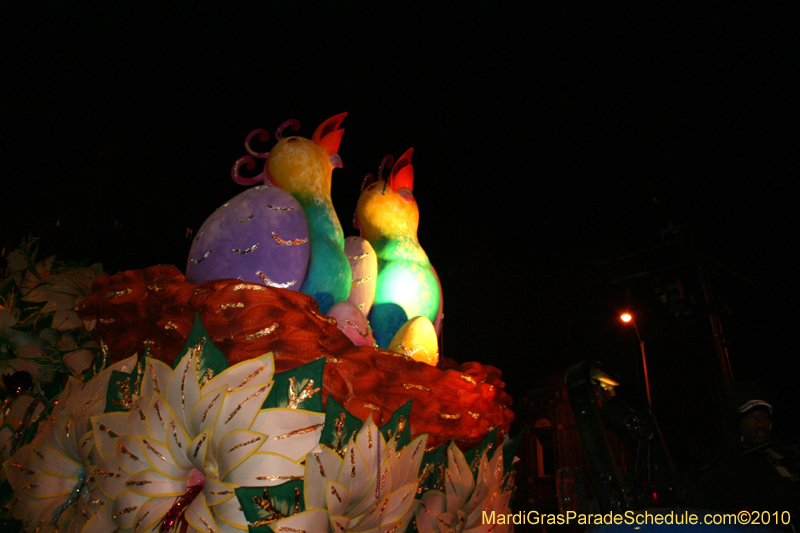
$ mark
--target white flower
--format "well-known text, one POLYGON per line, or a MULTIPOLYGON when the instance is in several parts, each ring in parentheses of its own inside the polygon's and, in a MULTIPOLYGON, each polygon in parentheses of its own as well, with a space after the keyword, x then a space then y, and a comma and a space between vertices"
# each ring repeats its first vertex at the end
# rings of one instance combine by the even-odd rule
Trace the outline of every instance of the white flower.
POLYGON ((39 313, 43 314, 54 313, 51 327, 62 332, 85 325, 83 319, 79 317, 75 309, 77 303, 88 297, 91 293, 91 285, 95 278, 104 274, 101 266, 98 262, 90 267, 82 267, 70 268, 46 278, 22 298, 25 301, 45 304, 39 313))
POLYGON ((53 345, 58 339, 58 335, 52 330, 45 330, 38 332, 25 332, 15 329, 19 318, 19 312, 13 309, 0 306, 0 374, 11 374, 18 371, 27 371, 34 380, 43 383, 51 382, 55 375, 54 369, 48 366, 40 365, 37 359, 47 359, 47 348, 53 345))
POLYGON ((102 461, 96 475, 104 493, 111 501, 86 527, 98 531, 110 531, 116 528, 138 532, 149 531, 168 522, 176 528, 185 521, 191 531, 214 532, 247 531, 248 526, 235 495, 235 489, 241 486, 272 486, 303 477, 302 459, 316 448, 324 422, 324 415, 293 409, 260 409, 271 389, 274 367, 271 353, 239 363, 200 385, 196 371, 198 358, 191 349, 174 371, 159 361, 145 359, 141 396, 134 399, 130 413, 108 413, 94 418, 96 445, 102 461))
POLYGON ((499 533, 512 530, 514 526, 488 523, 484 523, 483 512, 490 516, 507 515, 511 513, 510 508, 511 490, 505 490, 507 478, 504 474, 503 449, 501 448, 488 460, 488 450, 482 453, 476 482, 473 478, 473 474, 463 454, 452 442, 447 449, 448 464, 444 477, 445 492, 437 490, 431 490, 424 493, 419 507, 416 513, 417 527, 420 533, 471 533, 486 532, 499 533))
POLYGON ((15 492, 11 507, 13 515, 22 521, 26 532, 41 531, 48 526, 56 526, 59 532, 79 532, 97 506, 100 496, 95 483, 91 481, 93 471, 91 458, 94 438, 90 418, 104 411, 109 378, 113 370, 122 371, 131 370, 136 359, 132 357, 108 368, 95 378, 83 384, 74 378, 70 378, 64 390, 58 398, 53 412, 31 443, 22 447, 3 465, 9 481, 15 492))
POLYGON ((329 447, 322 447, 321 453, 309 454, 305 468, 304 493, 307 510, 269 524, 274 531, 289 531, 382 532, 404 532, 413 515, 418 503, 415 499, 418 483, 417 478, 428 435, 419 436, 400 451, 396 450, 396 439, 386 441, 370 417, 354 439, 350 439, 342 457, 329 447))

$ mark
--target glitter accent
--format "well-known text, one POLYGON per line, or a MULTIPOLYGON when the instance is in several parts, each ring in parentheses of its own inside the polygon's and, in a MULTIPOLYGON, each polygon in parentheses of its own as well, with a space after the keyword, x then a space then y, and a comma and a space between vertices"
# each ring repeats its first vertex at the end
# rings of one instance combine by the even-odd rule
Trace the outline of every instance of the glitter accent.
POLYGON ((216 532, 206 521, 203 517, 199 516, 198 515, 198 520, 202 522, 205 526, 207 531, 210 533, 216 533, 216 532))
POLYGON ((370 409, 373 411, 380 411, 380 407, 368 402, 364 402, 363 406, 370 409))
POLYGON ((273 332, 277 329, 279 324, 276 322, 270 326, 259 331, 253 334, 244 334, 246 340, 252 340, 266 336, 273 332))
POLYGON ((312 315, 321 320, 328 323, 328 324, 337 325, 338 323, 337 319, 332 317, 322 315, 318 313, 312 309, 308 309, 308 310, 312 315))
POLYGON ((334 363, 334 364, 343 362, 342 361, 342 360, 332 356, 326 356, 326 362, 329 363, 334 363))
POLYGON ((371 280, 372 279, 372 275, 368 275, 367 277, 359 279, 353 279, 351 283, 351 287, 355 287, 359 285, 367 282, 371 280))
POLYGON ((117 441, 119 451, 122 453, 135 461, 139 461, 139 457, 130 452, 121 442, 117 441))
POLYGON ((170 424, 175 441, 179 448, 183 449, 182 448, 182 444, 178 438, 177 429, 174 419, 170 419, 170 424))
POLYGON ((470 376, 463 374, 459 376, 462 379, 474 385, 477 385, 477 382, 470 376))
POLYGON ((148 442, 147 441, 143 439, 142 441, 145 446, 158 456, 161 460, 166 461, 166 458, 154 447, 148 442))
POLYGON ((138 481, 130 480, 126 482, 126 486, 141 486, 149 484, 153 483, 152 482, 151 480, 144 480, 138 481))
POLYGON ((267 289, 260 285, 253 283, 241 283, 232 287, 232 291, 246 290, 263 291, 267 289))
POLYGON ((259 480, 275 481, 280 480, 290 480, 303 479, 303 475, 301 474, 299 475, 295 475, 281 476, 277 475, 267 476, 257 476, 256 479, 259 480))
POLYGON ((239 385, 232 389, 228 389, 228 393, 233 392, 242 388, 250 381, 267 368, 266 366, 262 365, 252 373, 243 380, 239 385))
POLYGON ((350 449, 351 476, 351 477, 355 477, 356 473, 355 460, 354 452, 355 454, 355 446, 350 449))
POLYGON ((37 473, 34 471, 30 470, 26 468, 22 465, 17 463, 9 463, 10 465, 18 468, 28 475, 34 475, 37 473))
POLYGON ((154 402, 154 407, 162 427, 166 428, 162 415, 161 415, 159 403, 157 402, 158 401, 154 402))
POLYGON ((200 238, 200 237, 206 232, 202 231, 200 232, 199 232, 193 241, 193 243, 196 242, 198 242, 200 238))
POLYGON ((162 285, 152 284, 147 286, 148 289, 154 292, 160 292, 166 289, 166 285, 162 285))
POLYGON ((250 247, 245 249, 246 250, 241 250, 237 247, 232 249, 232 251, 238 254, 244 255, 252 252, 256 250, 260 245, 258 242, 250 247))
POLYGON ((261 271, 258 271, 254 274, 267 286, 277 288, 282 288, 286 289, 296 284, 298 280, 294 280, 284 283, 278 283, 273 281, 261 271))
POLYGON ((108 299, 112 299, 132 293, 132 288, 128 288, 120 291, 110 292, 106 294, 106 298, 108 299))
POLYGON ((198 259, 190 259, 191 262, 195 264, 199 264, 205 260, 209 255, 212 251, 212 249, 209 249, 203 256, 202 258, 198 259))
MULTIPOLYGON (((130 385, 130 377, 127 377, 122 380, 116 381, 116 385, 122 394, 122 398, 117 398, 112 400, 112 404, 122 406, 124 409, 129 410, 132 408, 132 393, 130 385)), ((68 431, 67 434, 68 437, 68 431)))
POLYGON ((370 252, 366 252, 364 253, 359 255, 351 256, 346 256, 351 260, 359 260, 371 255, 370 252))
POLYGON ((201 423, 205 421, 207 415, 220 396, 222 394, 217 394, 213 399, 209 405, 207 407, 201 418, 201 423))
POLYGON ((304 244, 308 242, 308 239, 296 239, 289 241, 287 241, 278 236, 275 232, 271 232, 271 236, 276 243, 280 245, 293 246, 304 244))
POLYGON ((275 437, 274 436, 274 440, 280 440, 297 435, 306 434, 314 431, 319 428, 324 426, 324 423, 318 424, 295 430, 289 433, 275 437))
POLYGON ((148 365, 150 370, 151 376, 154 386, 154 391, 158 393, 160 393, 160 386, 158 380, 158 379, 154 366, 152 362, 148 362, 148 365))
POLYGON ((203 378, 198 386, 202 389, 213 377, 214 373, 213 369, 209 368, 207 368, 205 373, 204 374, 203 378))
POLYGON ((398 435, 402 432, 405 427, 406 423, 406 421, 403 415, 402 414, 398 417, 397 430, 398 435))
POLYGON ((106 432, 111 438, 115 438, 119 436, 109 428, 103 424, 101 422, 98 426, 100 430, 106 432))
POLYGON ((368 449, 371 449, 373 445, 373 441, 372 436, 371 429, 368 425, 367 430, 368 428, 368 449))
POLYGON ((104 319, 106 318, 101 318, 100 317, 99 322, 103 324, 109 324, 114 323, 117 321, 113 318, 104 319))
POLYGON ((466 411, 471 417, 477 420, 480 416, 480 413, 475 413, 470 411, 466 411))
POLYGON ((196 458, 200 448, 203 443, 206 439, 208 433, 204 433, 197 445, 193 455, 196 458))
POLYGON ((120 474, 102 470, 98 469, 94 471, 96 472, 94 473, 99 474, 105 477, 110 477, 120 478, 124 477, 120 474))
POLYGON ((340 504, 342 500, 341 497, 336 490, 335 486, 331 486, 331 494, 336 497, 339 500, 340 504))
MULTIPOLYGON (((181 405, 185 410, 185 387, 188 371, 191 364, 191 360, 193 357, 193 353, 191 357, 186 358, 186 363, 182 377, 180 386, 181 396, 181 405)), ((160 412, 159 417, 160 419, 160 412)), ((163 426, 163 420, 162 423, 163 426)))
POLYGON ((178 327, 176 324, 171 321, 169 321, 164 325, 164 329, 166 330, 173 329, 177 329, 178 327))
POLYGON ((137 531, 139 527, 144 520, 149 514, 149 510, 148 512, 144 513, 144 515, 140 517, 140 518, 136 523, 133 529, 133 531, 137 531))
POLYGON ((122 515, 132 512, 138 509, 138 505, 133 507, 128 507, 119 511, 113 515, 112 516, 111 518, 115 520, 117 518, 122 515))
POLYGON ((227 303, 223 304, 218 308, 216 310, 217 313, 229 308, 241 308, 245 307, 244 303, 240 302, 236 302, 238 303, 227 303))
POLYGON ((222 495, 233 494, 233 491, 227 490, 223 490, 225 491, 207 491, 211 494, 216 495, 222 495))
POLYGON ((245 403, 254 398, 258 396, 270 387, 268 386, 264 386, 246 398, 232 411, 226 420, 223 425, 227 424, 239 411, 245 403))
POLYGON ((267 207, 272 210, 281 211, 290 211, 294 210, 294 207, 280 207, 274 206, 270 204, 266 204, 267 207))
POLYGON ((240 219, 234 216, 232 216, 232 219, 237 222, 246 222, 251 220, 255 216, 252 214, 242 219, 240 219))
POLYGON ((439 413, 439 416, 444 419, 451 419, 456 420, 460 418, 461 417, 461 413, 451 414, 443 413, 439 413))
POLYGON ((243 442, 231 448, 228 452, 229 453, 241 447, 243 447, 257 442, 261 440, 261 438, 260 437, 256 437, 248 441, 244 442, 243 442))
POLYGON ((321 388, 313 389, 314 380, 310 380, 298 396, 296 390, 296 378, 293 376, 289 378, 289 399, 287 407, 291 409, 297 409, 300 403, 308 399, 321 390, 321 388))
POLYGON ((318 465, 320 471, 320 475, 324 477, 327 477, 324 470, 322 463, 319 457, 319 454, 312 454, 315 459, 318 465))
POLYGON ((345 319, 344 324, 345 326, 349 326, 355 329, 359 335, 363 337, 363 338, 367 338, 367 336, 370 330, 368 324, 368 328, 366 332, 362 331, 357 325, 349 320, 345 319))

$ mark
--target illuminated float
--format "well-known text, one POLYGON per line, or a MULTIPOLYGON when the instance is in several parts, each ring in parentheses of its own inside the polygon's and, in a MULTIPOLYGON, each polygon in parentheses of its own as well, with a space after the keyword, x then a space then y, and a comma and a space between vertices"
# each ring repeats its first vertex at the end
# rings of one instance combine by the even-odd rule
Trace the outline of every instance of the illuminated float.
MULTIPOLYGON (((159 266, 95 278, 90 292, 59 299, 77 309, 68 331, 75 354, 103 343, 92 368, 59 366, 60 376, 69 376, 61 394, 47 394, 38 382, 29 391, 37 398, 36 420, 16 418, 4 426, 8 452, 4 467, 13 495, 11 512, 27 532, 55 526, 60 531, 425 531, 484 531, 482 512, 508 513, 514 483, 512 463, 517 442, 508 438, 512 404, 497 369, 474 362, 459 364, 438 354, 436 334, 441 321, 441 287, 415 235, 419 216, 412 194, 411 149, 392 167, 389 177, 365 185, 356 216, 363 235, 346 240, 329 197, 332 169, 340 166, 341 114, 324 122, 309 139, 283 136, 285 127, 298 128, 296 120, 279 127, 276 146, 266 153, 251 149, 252 138, 267 139, 263 129, 250 133, 245 143, 248 154, 233 167, 234 180, 253 187, 223 205, 204 224, 190 250, 186 277, 174 266, 159 266), (264 171, 253 179, 241 176, 241 168, 253 169, 256 158, 265 159, 264 171), (408 290, 425 296, 420 303, 408 297, 408 290), (397 289, 408 278, 416 288, 397 289), (367 317, 382 326, 371 329, 367 317), (390 208, 400 216, 385 217, 390 208)), ((39 297, 40 325, 62 324, 55 305, 43 302, 43 275, 25 285, 21 280, 37 268, 33 257, 24 267, 7 270, 1 294, 16 294, 12 304, 39 297)), ((6 333, 13 331, 15 310, 6 308, 6 333)), ((54 345, 27 322, 30 338, 54 345)))

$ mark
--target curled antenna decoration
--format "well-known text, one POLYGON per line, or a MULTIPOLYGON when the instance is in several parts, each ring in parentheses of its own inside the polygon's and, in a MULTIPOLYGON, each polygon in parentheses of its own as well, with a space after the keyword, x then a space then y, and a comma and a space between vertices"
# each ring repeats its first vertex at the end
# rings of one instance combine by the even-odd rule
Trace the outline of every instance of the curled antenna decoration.
POLYGON ((290 127, 292 131, 298 130, 300 126, 300 122, 296 119, 290 119, 281 124, 276 131, 275 136, 278 141, 283 140, 283 131, 286 127, 290 127))
POLYGON ((267 181, 269 180, 266 163, 262 172, 255 176, 250 178, 243 177, 240 172, 241 167, 244 166, 249 170, 253 170, 256 165, 255 158, 267 160, 270 152, 259 152, 253 149, 251 145, 251 140, 257 135, 260 142, 265 142, 269 139, 269 135, 267 131, 263 129, 255 129, 248 134, 244 142, 245 149, 248 155, 240 157, 234 164, 231 171, 231 178, 238 184, 248 186, 267 181))

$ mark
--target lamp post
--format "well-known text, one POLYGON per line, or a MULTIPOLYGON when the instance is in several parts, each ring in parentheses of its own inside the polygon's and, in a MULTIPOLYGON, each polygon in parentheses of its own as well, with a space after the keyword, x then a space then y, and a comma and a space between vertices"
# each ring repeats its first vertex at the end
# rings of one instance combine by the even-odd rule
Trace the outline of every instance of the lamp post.
POLYGON ((620 318, 624 323, 632 323, 638 338, 642 355, 643 369, 646 391, 646 395, 648 404, 652 409, 652 405, 650 389, 645 350, 644 343, 638 331, 638 329, 632 315, 626 312, 621 315, 620 318))

